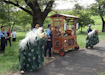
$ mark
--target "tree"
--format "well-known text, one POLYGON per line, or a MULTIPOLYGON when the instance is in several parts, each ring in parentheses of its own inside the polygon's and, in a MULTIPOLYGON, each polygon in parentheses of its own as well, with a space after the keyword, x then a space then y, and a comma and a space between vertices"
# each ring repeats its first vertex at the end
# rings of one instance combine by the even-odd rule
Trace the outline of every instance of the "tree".
POLYGON ((98 15, 98 8, 97 10, 98 5, 95 3, 91 4, 90 6, 88 6, 87 10, 90 11, 91 15, 96 16, 98 15))
POLYGON ((7 8, 6 10, 6 4, 5 7, 1 1, 0 3, 0 25, 3 25, 6 21, 7 23, 7 10, 6 12, 7 8))
POLYGON ((105 18, 104 20, 105 12, 105 0, 96 0, 98 5, 99 14, 102 20, 103 25, 102 26, 102 32, 105 32, 105 18))
POLYGON ((11 15, 10 18, 10 31, 12 32, 14 28, 14 26, 19 24, 19 20, 17 18, 19 17, 20 13, 19 12, 21 11, 13 11, 9 14, 11 15))
POLYGON ((54 0, 1 0, 4 2, 8 4, 11 4, 21 9, 31 15, 33 19, 33 22, 32 27, 33 27, 37 24, 35 23, 39 23, 42 27, 43 25, 43 23, 48 14, 51 10, 54 3, 54 0), (45 7, 44 11, 43 9, 42 6, 43 7, 45 7), (24 8, 27 7, 31 9, 24 8), (23 7, 22 5, 23 3, 23 7))
MULTIPOLYGON (((19 16, 17 18, 18 23, 17 24, 22 26, 24 30, 24 33, 26 29, 25 29, 27 24, 31 24, 32 22, 32 16, 31 16, 25 12, 23 11, 19 11, 19 16)), ((29 27, 29 29, 30 29, 30 28, 29 27)))
POLYGON ((0 24, 5 26, 6 27, 10 27, 10 31, 12 32, 14 28, 15 25, 19 25, 23 27, 25 31, 25 25, 26 27, 27 23, 30 23, 31 25, 32 21, 32 16, 25 12, 21 10, 16 11, 18 10, 14 10, 17 8, 12 5, 9 5, 2 2, 0 2, 0 24))
POLYGON ((91 14, 87 12, 85 12, 85 10, 82 5, 81 7, 79 4, 75 4, 74 12, 74 16, 75 15, 79 16, 79 19, 77 20, 81 28, 81 34, 82 32, 82 28, 86 26, 91 23, 92 24, 94 24, 94 20, 93 20, 89 17, 91 17, 91 14))
POLYGON ((94 24, 94 20, 91 19, 90 17, 91 17, 89 13, 82 12, 81 14, 80 12, 79 19, 77 20, 81 28, 81 34, 82 32, 82 28, 88 25, 89 24, 94 24))
MULTIPOLYGON (((3 26, 10 27, 10 31, 11 30, 11 26, 12 26, 10 23, 11 20, 12 20, 13 16, 12 14, 12 18, 11 18, 10 13, 11 12, 12 12, 11 8, 13 7, 11 5, 9 9, 8 5, 0 1, 0 13, 1 11, 0 16, 0 22, 3 26)), ((14 20, 14 19, 13 18, 13 20, 14 20)))
POLYGON ((104 20, 105 14, 105 0, 96 0, 96 3, 93 3, 90 7, 91 9, 94 13, 96 16, 98 14, 100 17, 102 21, 102 32, 105 32, 105 18, 104 20))

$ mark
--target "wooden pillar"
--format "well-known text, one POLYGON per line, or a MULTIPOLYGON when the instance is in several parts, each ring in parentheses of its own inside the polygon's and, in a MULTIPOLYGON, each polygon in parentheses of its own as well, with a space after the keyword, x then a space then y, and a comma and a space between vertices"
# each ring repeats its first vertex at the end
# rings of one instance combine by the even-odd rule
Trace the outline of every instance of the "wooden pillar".
POLYGON ((62 32, 63 30, 62 37, 62 46, 64 49, 64 19, 62 17, 62 32))
POLYGON ((74 20, 75 32, 75 36, 76 34, 76 17, 74 20))
POLYGON ((69 29, 69 22, 70 21, 66 20, 67 24, 67 29, 69 29))
MULTIPOLYGON (((75 36, 76 34, 76 21, 77 19, 75 17, 74 21, 75 31, 75 36)), ((74 38, 74 39, 77 44, 77 38, 78 37, 74 38)))

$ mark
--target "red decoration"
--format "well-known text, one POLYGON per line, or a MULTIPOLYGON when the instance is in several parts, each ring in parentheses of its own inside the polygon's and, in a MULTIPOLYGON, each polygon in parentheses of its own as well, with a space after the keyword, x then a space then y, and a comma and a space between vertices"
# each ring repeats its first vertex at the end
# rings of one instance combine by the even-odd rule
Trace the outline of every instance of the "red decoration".
POLYGON ((71 35, 72 30, 67 29, 65 32, 66 34, 71 35))
POLYGON ((98 30, 95 30, 95 33, 98 33, 98 30))

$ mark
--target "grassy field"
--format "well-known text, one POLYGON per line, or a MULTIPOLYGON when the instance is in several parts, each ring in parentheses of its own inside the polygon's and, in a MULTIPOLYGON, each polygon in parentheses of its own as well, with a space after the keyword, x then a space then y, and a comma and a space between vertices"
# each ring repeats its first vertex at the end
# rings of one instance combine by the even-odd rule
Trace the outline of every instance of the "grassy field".
MULTIPOLYGON (((86 30, 88 27, 88 26, 84 28, 83 27, 83 32, 84 33, 80 34, 80 30, 81 29, 77 30, 77 42, 80 47, 81 48, 85 46, 85 42, 87 34, 86 36, 86 30)), ((104 39, 105 39, 105 33, 103 33, 101 32, 102 28, 102 26, 100 25, 94 25, 93 24, 92 29, 97 29, 99 33, 98 32, 99 39, 100 41, 104 39)))
POLYGON ((19 50, 18 52, 19 48, 19 45, 18 47, 19 41, 19 40, 23 39, 25 36, 26 32, 19 32, 18 34, 17 32, 17 37, 16 42, 12 42, 12 47, 8 46, 10 45, 8 44, 5 50, 5 54, 4 55, 0 55, 0 75, 4 75, 2 74, 7 75, 10 75, 6 73, 8 72, 9 73, 18 71, 19 69, 19 63, 18 54, 19 50))
MULTIPOLYGON (((11 73, 19 71, 19 59, 18 56, 19 48, 18 44, 19 46, 19 41, 25 37, 26 33, 27 32, 19 32, 18 31, 17 36, 16 42, 12 42, 12 47, 9 46, 9 43, 5 50, 5 54, 4 55, 0 55, 0 75, 11 75, 11 73)), ((80 34, 80 30, 77 30, 77 39, 78 45, 81 47, 79 48, 83 48, 85 45, 86 33, 86 29, 89 27, 85 27, 84 29, 83 27, 83 32, 84 33, 80 34)), ((104 39, 105 39, 105 33, 103 33, 101 32, 102 26, 100 25, 96 25, 92 26, 92 29, 98 29, 99 33, 98 36, 99 34, 99 39, 100 41, 104 39)), ((52 59, 46 58, 45 57, 45 62, 47 62, 52 59)), ((52 54, 52 56, 56 57, 60 56, 57 54, 52 54)), ((105 75, 104 73, 103 75, 105 75)))

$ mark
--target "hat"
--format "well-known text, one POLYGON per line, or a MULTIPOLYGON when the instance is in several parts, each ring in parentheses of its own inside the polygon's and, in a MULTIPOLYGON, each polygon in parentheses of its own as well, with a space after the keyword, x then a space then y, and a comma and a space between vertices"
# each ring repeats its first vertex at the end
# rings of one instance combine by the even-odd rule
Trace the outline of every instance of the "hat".
POLYGON ((52 24, 48 24, 48 27, 52 26, 50 25, 52 24))
POLYGON ((87 25, 90 27, 91 25, 92 24, 87 25))

